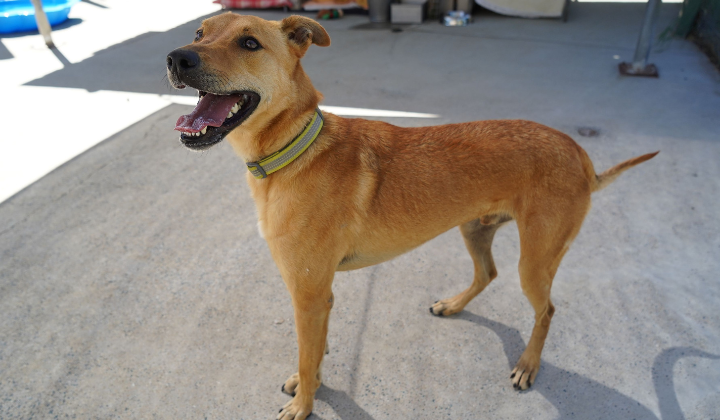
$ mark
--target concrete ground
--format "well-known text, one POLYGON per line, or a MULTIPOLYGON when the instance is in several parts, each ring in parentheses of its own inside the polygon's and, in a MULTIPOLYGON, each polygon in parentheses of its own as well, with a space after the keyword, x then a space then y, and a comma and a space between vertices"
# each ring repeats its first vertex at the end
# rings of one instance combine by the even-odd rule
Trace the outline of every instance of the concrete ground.
MULTIPOLYGON (((334 43, 328 48, 311 47, 303 65, 330 105, 441 114, 440 119, 386 119, 398 125, 424 125, 496 118, 527 118, 571 134, 589 153, 598 171, 641 153, 662 150, 659 156, 622 176, 614 185, 594 196, 594 207, 556 276, 552 295, 556 308, 538 379, 529 391, 518 393, 510 385, 509 372, 529 339, 534 315, 519 286, 517 229, 513 224, 498 232, 493 251, 500 276, 458 316, 435 318, 426 310, 433 301, 457 294, 471 283, 473 265, 456 229, 411 252, 381 265, 337 275, 323 385, 318 392, 313 417, 326 420, 566 418, 579 419, 720 419, 720 223, 717 209, 720 204, 720 74, 691 43, 675 40, 657 46, 651 57, 662 73, 658 80, 618 77, 617 62, 631 59, 644 7, 640 4, 572 3, 569 22, 511 19, 484 13, 468 28, 445 28, 432 21, 400 32, 361 29, 367 18, 356 15, 325 23, 334 43), (577 133, 579 127, 593 127, 599 135, 585 138, 577 133)), ((296 368, 297 352, 290 300, 265 244, 257 232, 254 205, 248 194, 243 166, 226 143, 200 155, 181 148, 172 129, 176 118, 192 108, 177 104, 165 106, 85 152, 0 204, 0 419, 59 418, 270 419, 288 399, 279 387, 296 368)), ((176 28, 140 35, 29 81, 17 91, 60 89, 175 95, 161 82, 165 53, 191 39, 198 19, 176 28)), ((53 111, 80 127, 90 120, 57 102, 53 111)), ((658 28, 666 28, 677 14, 677 5, 664 5, 658 28)), ((281 12, 256 12, 261 18, 282 19, 281 12)), ((74 136, 66 132, 53 141, 72 142, 74 136)), ((35 142, 32 128, 21 141, 35 142)))

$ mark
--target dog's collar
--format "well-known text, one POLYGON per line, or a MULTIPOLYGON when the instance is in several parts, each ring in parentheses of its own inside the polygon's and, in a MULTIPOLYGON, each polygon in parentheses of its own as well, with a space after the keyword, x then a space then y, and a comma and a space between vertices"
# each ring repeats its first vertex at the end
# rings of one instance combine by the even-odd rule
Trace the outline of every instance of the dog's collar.
POLYGON ((318 136, 324 124, 324 118, 320 110, 316 108, 315 113, 309 124, 305 127, 304 131, 285 147, 269 156, 257 162, 246 162, 248 169, 256 179, 266 178, 270 174, 277 171, 286 166, 302 154, 314 141, 318 136))

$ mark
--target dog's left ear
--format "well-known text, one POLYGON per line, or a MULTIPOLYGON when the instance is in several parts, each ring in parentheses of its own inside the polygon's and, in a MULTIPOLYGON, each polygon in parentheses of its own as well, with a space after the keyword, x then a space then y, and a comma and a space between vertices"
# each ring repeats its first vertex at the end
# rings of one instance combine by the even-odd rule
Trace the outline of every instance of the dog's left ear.
POLYGON ((330 37, 322 26, 315 21, 309 18, 302 16, 294 15, 282 20, 281 25, 282 31, 286 34, 291 45, 298 49, 300 56, 304 55, 311 43, 324 47, 330 45, 330 37))

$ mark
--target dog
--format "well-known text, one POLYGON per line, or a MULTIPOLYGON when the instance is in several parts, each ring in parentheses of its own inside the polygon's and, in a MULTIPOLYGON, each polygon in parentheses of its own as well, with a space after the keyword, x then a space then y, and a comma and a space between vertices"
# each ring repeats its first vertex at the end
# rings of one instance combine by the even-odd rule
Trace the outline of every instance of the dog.
POLYGON ((282 391, 292 396, 276 418, 302 420, 311 414, 315 392, 321 384, 321 363, 325 352, 329 317, 334 300, 331 287, 335 271, 353 270, 391 260, 458 225, 474 264, 474 278, 469 288, 456 296, 435 302, 429 309, 434 316, 447 316, 459 312, 497 276, 491 250, 492 239, 499 228, 514 219, 519 229, 521 249, 519 268, 522 289, 535 311, 535 324, 529 343, 511 373, 511 384, 520 391, 531 387, 540 368, 541 353, 555 309, 549 295, 554 275, 590 208, 592 194, 614 181, 622 172, 655 156, 657 152, 629 159, 597 176, 588 154, 567 135, 537 123, 519 120, 484 121, 419 128, 401 128, 383 122, 343 118, 321 112, 317 107, 322 98, 299 63, 311 44, 330 46, 330 36, 315 20, 293 15, 280 21, 267 21, 256 17, 227 13, 203 21, 192 43, 171 52, 167 57, 168 78, 175 88, 191 87, 199 91, 199 101, 192 113, 178 118, 181 144, 192 150, 204 150, 226 139, 248 168, 247 178, 257 209, 259 227, 292 298, 299 348, 299 369, 282 386, 282 391))

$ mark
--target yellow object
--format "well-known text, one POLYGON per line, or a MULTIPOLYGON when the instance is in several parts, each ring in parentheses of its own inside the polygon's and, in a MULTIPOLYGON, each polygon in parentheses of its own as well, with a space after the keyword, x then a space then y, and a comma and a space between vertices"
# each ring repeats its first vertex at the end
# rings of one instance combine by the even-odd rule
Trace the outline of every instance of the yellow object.
POLYGON ((319 134, 323 126, 324 120, 320 110, 316 109, 314 116, 303 132, 284 148, 257 162, 246 162, 248 169, 255 178, 260 179, 265 178, 270 174, 275 172, 286 166, 298 157, 312 144, 319 134))

